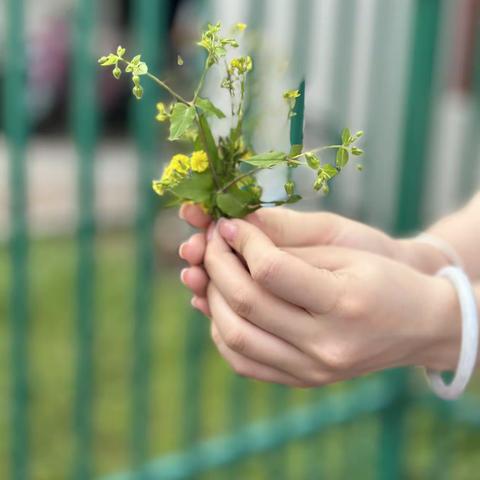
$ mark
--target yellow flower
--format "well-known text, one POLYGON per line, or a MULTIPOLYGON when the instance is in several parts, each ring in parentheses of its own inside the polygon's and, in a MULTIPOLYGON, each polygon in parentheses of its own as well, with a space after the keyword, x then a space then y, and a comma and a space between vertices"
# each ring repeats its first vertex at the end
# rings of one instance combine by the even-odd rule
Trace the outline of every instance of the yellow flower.
POLYGON ((183 175, 183 174, 187 173, 190 168, 190 161, 189 157, 183 154, 177 154, 172 157, 172 158, 169 165, 173 171, 179 173, 183 175))
POLYGON ((300 95, 300 94, 299 90, 288 90, 283 93, 283 98, 287 100, 290 100, 298 98, 300 95))
POLYGON ((191 158, 191 166, 192 170, 197 172, 201 172, 205 171, 208 167, 209 163, 208 162, 208 158, 206 152, 202 150, 198 151, 196 151, 192 153, 191 158))
POLYGON ((235 29, 241 32, 242 32, 247 28, 247 24, 239 22, 235 24, 235 29))
POLYGON ((237 69, 238 74, 242 74, 251 71, 253 66, 252 58, 249 56, 244 56, 242 57, 238 57, 231 60, 229 69, 230 73, 233 73, 235 69, 236 71, 237 69))
POLYGON ((156 106, 158 112, 156 116, 156 120, 160 122, 163 122, 169 118, 169 116, 166 110, 165 106, 163 102, 159 102, 156 106))
POLYGON ((156 194, 160 195, 161 197, 164 193, 164 186, 161 181, 157 180, 153 180, 152 183, 152 187, 156 194))

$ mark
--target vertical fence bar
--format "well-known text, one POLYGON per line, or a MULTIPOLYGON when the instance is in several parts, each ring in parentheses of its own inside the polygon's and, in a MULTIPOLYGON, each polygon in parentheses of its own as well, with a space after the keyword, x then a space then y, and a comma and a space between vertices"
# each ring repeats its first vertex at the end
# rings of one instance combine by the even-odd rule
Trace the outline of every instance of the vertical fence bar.
MULTIPOLYGON (((438 0, 417 0, 415 8, 409 83, 407 97, 404 134, 400 176, 400 185, 398 196, 396 220, 395 224, 397 233, 404 233, 420 226, 421 218, 421 209, 427 160, 427 149, 430 126, 431 95, 437 38, 442 2, 438 0)), ((382 416, 381 444, 379 462, 379 478, 391 480, 404 478, 403 468, 404 426, 408 402, 407 393, 407 373, 404 369, 389 373, 386 380, 400 388, 397 398, 382 416)))
MULTIPOLYGON (((155 177, 156 129, 154 118, 155 110, 155 101, 159 95, 154 84, 145 78, 142 83, 144 90, 143 99, 135 103, 133 114, 133 129, 139 155, 137 192, 138 204, 136 219, 136 279, 134 295, 133 363, 131 393, 132 397, 131 408, 131 461, 135 471, 149 457, 149 426, 150 362, 150 329, 154 259, 153 227, 154 215, 154 196, 151 186, 151 181, 155 177)), ((167 10, 165 0, 139 0, 132 3, 135 38, 135 47, 152 71, 158 73, 160 65, 160 53, 164 53, 167 10)))
POLYGON ((80 480, 92 478, 93 474, 91 445, 92 435, 93 345, 94 305, 94 278, 95 274, 94 257, 94 152, 96 136, 96 110, 94 45, 95 3, 91 0, 77 0, 73 22, 73 59, 71 79, 72 108, 71 115, 74 140, 79 161, 78 168, 78 209, 79 213, 77 231, 78 260, 77 271, 76 339, 77 343, 76 372, 76 388, 74 408, 74 425, 76 437, 76 445, 73 478, 80 480))
POLYGON ((479 156, 478 151, 480 127, 480 7, 474 8, 475 22, 475 31, 473 64, 472 79, 472 100, 471 119, 469 123, 468 128, 463 156, 461 183, 462 190, 461 195, 462 200, 469 198, 478 186, 476 183, 479 178, 474 174, 478 174, 478 163, 479 156))
MULTIPOLYGON (((187 318, 184 358, 185 371, 183 399, 183 409, 184 415, 182 429, 182 443, 184 448, 188 448, 200 438, 201 432, 202 404, 202 377, 204 373, 204 353, 206 344, 208 340, 206 324, 202 313, 195 309, 191 309, 187 318)), ((195 10, 199 20, 196 24, 198 29, 203 28, 207 22, 212 23, 215 19, 209 18, 209 14, 213 8, 212 1, 202 0, 197 0, 195 10)), ((198 78, 204 66, 205 58, 202 51, 195 59, 194 77, 198 78)))
POLYGON ((413 38, 411 55, 410 74, 406 108, 405 125, 401 163, 395 230, 400 234, 419 227, 421 223, 421 209, 427 169, 427 150, 430 125, 434 64, 436 52, 437 36, 439 28, 441 7, 443 2, 438 0, 417 0, 414 15, 413 38))
POLYGON ((13 376, 11 383, 11 428, 10 432, 11 450, 11 479, 16 480, 26 480, 29 476, 28 447, 28 303, 28 240, 26 210, 26 169, 25 148, 28 134, 25 92, 26 82, 26 60, 24 38, 24 2, 20 0, 7 0, 6 5, 6 58, 4 94, 4 122, 9 152, 10 202, 11 230, 9 247, 10 253, 11 279, 9 313, 11 333, 10 359, 13 376))

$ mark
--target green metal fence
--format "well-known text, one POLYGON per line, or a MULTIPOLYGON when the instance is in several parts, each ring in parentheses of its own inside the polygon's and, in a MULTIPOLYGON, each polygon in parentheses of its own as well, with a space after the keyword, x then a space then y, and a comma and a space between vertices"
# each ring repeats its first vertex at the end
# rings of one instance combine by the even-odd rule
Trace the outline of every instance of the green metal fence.
MULTIPOLYGON (((8 343, 7 380, 0 376, 6 413, 0 462, 0 476, 15 480, 68 478, 121 480, 129 478, 384 478, 474 478, 476 455, 461 457, 467 439, 480 449, 480 414, 474 398, 468 397, 452 406, 433 400, 408 371, 395 371, 312 392, 294 392, 282 387, 266 387, 219 371, 208 338, 208 326, 200 316, 184 308, 173 323, 159 317, 158 293, 173 277, 155 269, 154 222, 158 208, 150 187, 164 149, 151 118, 156 92, 146 83, 144 100, 131 107, 130 122, 138 153, 137 212, 127 245, 132 255, 131 278, 120 295, 129 298, 124 370, 112 368, 112 375, 128 376, 121 403, 128 410, 117 413, 118 396, 108 397, 99 417, 98 361, 109 352, 108 340, 99 334, 100 315, 97 301, 102 282, 117 274, 113 265, 105 277, 100 242, 104 234, 97 231, 95 219, 95 160, 100 128, 97 93, 97 41, 101 27, 100 2, 77 0, 72 16, 71 132, 77 155, 78 222, 73 249, 76 261, 72 286, 72 311, 64 314, 72 323, 70 345, 74 352, 70 373, 69 394, 50 387, 50 391, 66 397, 68 439, 50 438, 46 427, 39 435, 55 449, 68 444, 61 461, 42 464, 36 451, 44 448, 31 438, 35 404, 32 318, 36 315, 31 289, 33 262, 29 252, 37 240, 29 235, 27 204, 27 154, 29 131, 26 73, 28 68, 23 25, 28 4, 22 0, 6 0, 2 13, 6 21, 3 101, 5 138, 8 145, 11 225, 8 246, 8 285, 5 334, 8 343), (103 435, 101 415, 109 411, 124 424, 120 432, 103 435), (163 325, 181 325, 171 341, 159 328, 163 325), (169 341, 179 345, 169 357, 156 351, 157 345, 170 352, 169 341), (98 460, 110 450, 117 450, 111 463, 98 460), (172 444, 161 444, 166 435, 167 424, 172 444), (173 392, 158 397, 157 388, 173 392)), ((399 235, 420 228, 429 215, 425 208, 432 145, 436 140, 432 119, 443 88, 434 80, 443 41, 452 32, 456 1, 414 0, 395 6, 399 1, 337 1, 332 55, 330 99, 331 129, 348 122, 353 79, 354 31, 364 6, 374 15, 371 60, 363 94, 369 97, 361 117, 371 151, 366 173, 361 180, 362 202, 350 210, 339 185, 325 205, 334 210, 353 214, 382 225, 378 203, 392 206, 387 227, 399 235), (397 22, 403 22, 408 40, 397 60, 404 66, 392 72, 390 34, 397 22), (403 96, 399 120, 384 117, 385 110, 398 104, 381 80, 391 74, 403 96), (392 199, 377 198, 372 192, 383 192, 378 172, 389 175, 392 199), (398 156, 397 166, 385 171, 385 151, 398 156), (391 133, 384 123, 400 126, 400 133, 391 133)), ((137 0, 131 3, 134 44, 154 70, 161 71, 168 57, 159 40, 167 38, 167 0, 137 0)), ((294 79, 312 67, 309 63, 320 46, 312 43, 316 25, 309 13, 329 2, 298 1, 290 39, 294 79)), ((480 24, 477 20, 472 119, 463 165, 462 198, 475 188, 472 171, 476 168, 478 141, 480 24)), ((262 33, 277 3, 250 1, 241 4, 246 21, 262 33)), ((199 17, 218 14, 223 2, 196 3, 199 17)))

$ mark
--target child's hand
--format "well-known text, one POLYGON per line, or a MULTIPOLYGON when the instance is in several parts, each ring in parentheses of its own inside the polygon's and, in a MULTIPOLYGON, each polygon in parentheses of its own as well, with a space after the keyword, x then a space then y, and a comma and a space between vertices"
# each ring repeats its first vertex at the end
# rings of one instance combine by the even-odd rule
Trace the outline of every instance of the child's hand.
POLYGON ((330 246, 316 247, 308 261, 279 248, 256 226, 241 220, 221 220, 213 232, 205 254, 205 266, 210 278, 207 295, 212 323, 212 337, 222 355, 238 374, 267 381, 297 386, 316 386, 338 381, 378 370, 407 365, 423 365, 437 370, 454 369, 457 360, 460 334, 459 310, 454 289, 447 280, 422 274, 400 263, 366 252, 330 246))
MULTIPOLYGON (((325 212, 313 213, 302 213, 284 208, 270 208, 260 210, 246 217, 247 221, 259 227, 272 241, 275 245, 309 262, 315 255, 315 249, 319 246, 331 245, 358 249, 375 253, 410 265, 427 273, 433 273, 446 261, 430 246, 406 240, 395 240, 379 230, 341 216, 325 212)), ((195 233, 187 242, 181 245, 179 251, 180 257, 190 263, 190 268, 183 269, 181 276, 183 282, 195 295, 194 304, 207 314, 205 298, 208 278, 203 266, 206 244, 206 232, 195 233)), ((180 216, 192 226, 204 230, 211 224, 211 218, 202 211, 200 207, 192 204, 184 204, 180 211, 180 216)))

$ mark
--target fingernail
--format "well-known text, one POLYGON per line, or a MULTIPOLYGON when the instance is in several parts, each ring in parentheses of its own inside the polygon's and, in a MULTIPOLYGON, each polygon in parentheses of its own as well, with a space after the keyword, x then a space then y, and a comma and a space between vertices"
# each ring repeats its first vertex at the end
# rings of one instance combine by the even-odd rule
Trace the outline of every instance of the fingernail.
POLYGON ((180 245, 179 250, 179 254, 180 258, 185 259, 184 254, 184 250, 188 243, 189 242, 184 242, 180 245))
POLYGON ((185 220, 184 211, 186 207, 186 205, 182 205, 179 210, 178 213, 180 219, 185 220))
POLYGON ((209 226, 207 232, 207 241, 210 241, 212 239, 214 230, 215 228, 215 224, 213 221, 209 226))
POLYGON ((237 230, 237 226, 231 221, 223 219, 220 219, 218 223, 218 227, 220 235, 225 239, 229 241, 233 240, 236 234, 237 230))
POLYGON ((188 268, 185 268, 181 270, 180 275, 180 279, 183 284, 186 285, 186 275, 188 271, 188 268))
POLYGON ((190 302, 193 307, 198 309, 197 302, 197 298, 195 295, 193 298, 192 296, 191 302, 190 302))

